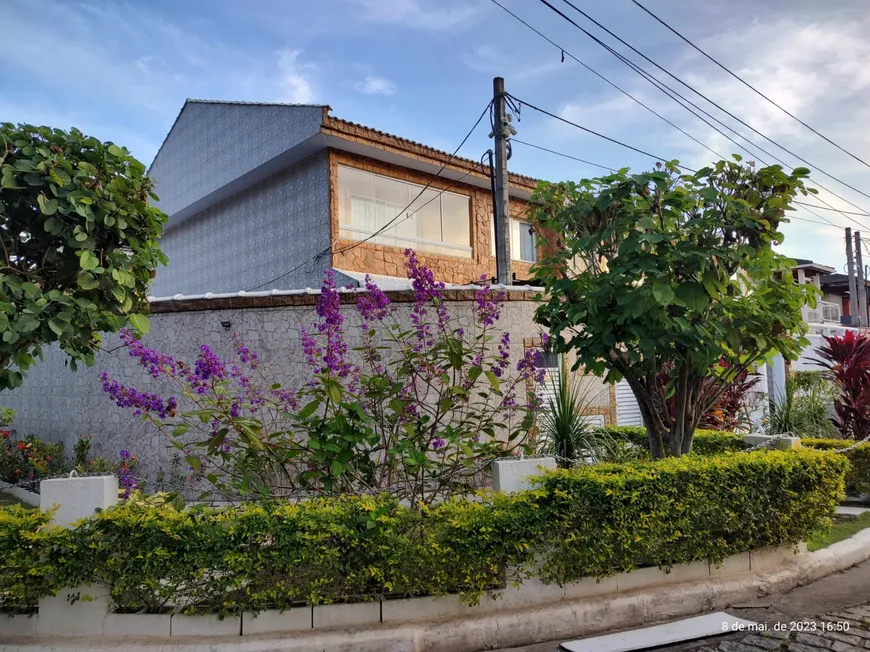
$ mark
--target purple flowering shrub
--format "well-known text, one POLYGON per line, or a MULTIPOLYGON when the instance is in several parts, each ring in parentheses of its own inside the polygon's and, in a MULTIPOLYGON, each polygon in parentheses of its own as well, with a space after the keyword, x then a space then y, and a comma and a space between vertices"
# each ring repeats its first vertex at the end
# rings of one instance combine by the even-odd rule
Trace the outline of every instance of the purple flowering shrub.
POLYGON ((395 305, 368 277, 355 305, 361 322, 361 344, 352 348, 331 269, 326 271, 313 325, 301 331, 301 352, 309 372, 296 387, 288 388, 270 378, 258 356, 236 338, 234 360, 223 360, 203 344, 193 365, 149 349, 126 332, 121 335, 126 347, 152 377, 168 377, 180 396, 164 397, 125 386, 102 374, 104 389, 116 403, 149 420, 184 454, 188 464, 221 494, 235 496, 253 493, 271 496, 387 492, 413 504, 425 504, 480 487, 490 459, 532 449, 536 389, 543 379, 539 351, 529 350, 512 366, 510 334, 498 328, 504 295, 483 286, 476 292, 472 321, 464 326, 451 316, 443 297, 444 284, 436 282, 431 271, 419 264, 413 251, 406 251, 406 269, 415 299, 409 308, 395 305))

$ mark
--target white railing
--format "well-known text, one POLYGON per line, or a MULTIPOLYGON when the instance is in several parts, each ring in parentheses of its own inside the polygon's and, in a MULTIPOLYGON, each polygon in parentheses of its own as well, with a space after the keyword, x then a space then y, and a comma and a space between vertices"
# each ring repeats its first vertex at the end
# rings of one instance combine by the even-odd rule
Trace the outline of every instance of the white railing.
POLYGON ((839 324, 841 320, 841 310, 839 305, 831 302, 820 301, 817 305, 817 309, 807 309, 805 315, 806 323, 824 323, 831 322, 839 324))

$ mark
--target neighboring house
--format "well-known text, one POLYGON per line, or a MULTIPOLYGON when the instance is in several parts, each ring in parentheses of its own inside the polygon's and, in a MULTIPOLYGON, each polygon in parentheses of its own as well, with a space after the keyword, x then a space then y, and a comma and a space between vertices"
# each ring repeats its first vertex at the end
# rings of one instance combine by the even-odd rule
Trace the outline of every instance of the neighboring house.
MULTIPOLYGON (((446 152, 331 116, 329 106, 187 100, 149 169, 160 199, 157 205, 170 216, 160 245, 169 258, 168 266, 159 270, 151 291, 155 297, 244 291, 320 287, 323 269, 331 267, 344 274, 338 281, 358 286, 366 273, 403 277, 403 250, 411 247, 442 282, 464 284, 495 275, 490 180, 475 160, 449 157, 446 152), (406 209, 427 183, 431 186, 406 209)), ((536 239, 523 217, 537 180, 511 173, 510 182, 514 279, 525 280, 536 255, 536 239)))
MULTIPOLYGON (((847 274, 838 273, 834 267, 816 263, 807 259, 795 259, 796 264, 792 271, 797 282, 814 284, 822 293, 816 308, 812 309, 807 306, 803 309, 805 321, 810 324, 819 324, 828 325, 835 324, 847 326, 851 325, 855 309, 849 289, 849 279, 847 274)), ((866 292, 870 295, 870 281, 865 281, 866 292)))

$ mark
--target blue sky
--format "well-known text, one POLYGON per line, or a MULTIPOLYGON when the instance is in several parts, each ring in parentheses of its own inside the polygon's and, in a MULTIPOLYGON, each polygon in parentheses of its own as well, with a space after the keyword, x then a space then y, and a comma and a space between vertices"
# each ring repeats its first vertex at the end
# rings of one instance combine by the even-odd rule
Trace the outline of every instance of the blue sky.
MULTIPOLYGON (((0 19, 10 46, 0 49, 0 120, 77 127, 97 137, 124 145, 149 164, 186 98, 326 103, 336 115, 450 151, 457 145, 491 96, 492 76, 501 75, 512 94, 644 150, 698 167, 713 156, 569 59, 487 0, 154 0, 131 2, 96 0, 2 0, 0 19)), ((714 2, 644 0, 658 15, 795 114, 867 161, 870 157, 870 40, 870 7, 860 0, 821 3, 810 0, 782 0, 714 2)), ((580 8, 753 126, 828 172, 870 193, 870 170, 827 144, 722 72, 626 0, 573 0, 580 8)), ((501 0, 505 5, 578 57, 724 156, 740 150, 670 100, 536 0, 501 0)), ((520 139, 613 167, 648 168, 654 161, 525 109, 517 126, 520 139)), ((841 229, 796 220, 786 228, 785 253, 842 267, 844 260, 841 229)), ((554 180, 597 175, 596 169, 517 144, 510 165, 514 171, 554 180)), ((870 200, 817 173, 813 178, 863 208, 870 209, 870 200)), ((483 125, 460 153, 476 160, 490 145, 483 125)), ((763 140, 763 146, 793 166, 801 163, 763 140)), ((837 213, 817 211, 839 225, 859 226, 837 213)), ((859 210, 824 192, 820 196, 838 208, 859 210)), ((601 33, 557 0, 551 0, 597 34, 601 33)), ((717 117, 747 133, 729 118, 706 106, 717 117)), ((870 235, 870 218, 857 218, 870 235)), ((802 209, 794 215, 819 220, 802 209)))

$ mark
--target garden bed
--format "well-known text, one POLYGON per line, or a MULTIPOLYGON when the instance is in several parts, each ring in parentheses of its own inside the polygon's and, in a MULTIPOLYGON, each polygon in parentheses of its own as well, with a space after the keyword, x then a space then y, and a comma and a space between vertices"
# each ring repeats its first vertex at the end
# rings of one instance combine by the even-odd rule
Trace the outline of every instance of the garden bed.
POLYGON ((717 564, 730 557, 773 546, 794 546, 827 525, 842 492, 846 460, 835 454, 807 450, 788 452, 759 452, 713 457, 693 456, 650 463, 608 464, 549 473, 535 490, 508 495, 487 493, 481 500, 453 499, 431 507, 411 510, 389 496, 363 496, 313 500, 297 504, 274 502, 219 509, 195 508, 180 511, 171 506, 131 501, 101 512, 71 530, 46 528, 47 515, 18 508, 0 509, 0 608, 9 612, 32 612, 42 599, 65 587, 93 583, 107 586, 114 611, 160 613, 173 604, 186 613, 210 613, 225 617, 310 604, 349 603, 459 594, 472 605, 506 583, 531 579, 549 586, 607 578, 645 566, 666 568, 696 562, 717 564))

